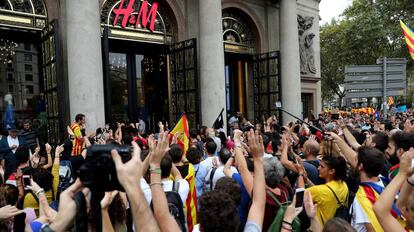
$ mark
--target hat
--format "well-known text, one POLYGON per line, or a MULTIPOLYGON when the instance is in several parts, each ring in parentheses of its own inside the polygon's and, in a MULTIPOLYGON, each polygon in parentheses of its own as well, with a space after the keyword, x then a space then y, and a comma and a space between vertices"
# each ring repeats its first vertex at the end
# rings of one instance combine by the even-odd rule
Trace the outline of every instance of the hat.
POLYGON ((10 131, 18 131, 17 127, 13 124, 9 125, 7 125, 7 130, 10 131))

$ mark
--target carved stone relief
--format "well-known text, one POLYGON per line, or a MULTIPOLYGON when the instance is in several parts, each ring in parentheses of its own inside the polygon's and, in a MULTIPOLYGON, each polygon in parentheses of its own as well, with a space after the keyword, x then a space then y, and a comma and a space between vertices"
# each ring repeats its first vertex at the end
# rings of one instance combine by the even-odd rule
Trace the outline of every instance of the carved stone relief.
POLYGON ((300 70, 301 74, 316 74, 317 71, 315 65, 315 55, 313 47, 313 40, 316 35, 310 31, 311 27, 312 29, 314 17, 310 17, 308 16, 304 17, 300 15, 297 16, 298 26, 299 37, 300 55, 300 63, 301 61, 300 70))

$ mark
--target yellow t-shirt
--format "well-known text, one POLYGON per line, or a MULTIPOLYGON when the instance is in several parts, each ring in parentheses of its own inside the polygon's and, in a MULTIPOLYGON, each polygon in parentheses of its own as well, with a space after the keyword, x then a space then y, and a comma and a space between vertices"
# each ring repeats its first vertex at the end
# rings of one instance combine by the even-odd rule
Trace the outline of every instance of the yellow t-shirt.
MULTIPOLYGON (((33 208, 38 216, 39 216, 39 203, 31 193, 27 193, 29 194, 26 194, 24 199, 23 208, 33 208)), ((59 165, 55 165, 55 163, 52 167, 53 181, 53 188, 55 199, 56 197, 57 191, 59 183, 59 165)), ((52 190, 50 190, 45 193, 45 194, 49 204, 54 200, 52 190)))
POLYGON ((306 189, 311 192, 313 203, 318 203, 317 210, 317 215, 319 222, 323 225, 329 220, 333 218, 337 210, 340 206, 337 201, 333 193, 326 185, 328 185, 335 193, 341 202, 345 202, 347 206, 348 187, 346 183, 342 181, 334 181, 334 180, 322 185, 316 185, 306 189))

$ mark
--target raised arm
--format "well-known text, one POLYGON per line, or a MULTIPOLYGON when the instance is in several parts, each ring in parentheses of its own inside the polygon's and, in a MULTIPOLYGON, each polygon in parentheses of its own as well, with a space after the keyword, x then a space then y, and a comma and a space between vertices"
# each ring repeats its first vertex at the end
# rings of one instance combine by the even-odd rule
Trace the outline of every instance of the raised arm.
POLYGON ((344 134, 346 140, 351 147, 355 150, 356 150, 361 146, 357 141, 348 128, 343 121, 344 120, 339 120, 337 121, 344 134))
POLYGON ((120 183, 124 188, 127 194, 130 203, 135 229, 135 231, 160 231, 158 226, 145 198, 140 186, 140 180, 142 177, 142 162, 140 156, 140 149, 138 145, 134 142, 132 142, 133 150, 131 159, 127 162, 123 163, 120 156, 116 150, 112 150, 112 157, 114 161, 116 167, 118 179, 120 183))
POLYGON ((242 181, 250 197, 252 196, 253 186, 253 177, 249 170, 248 169, 247 164, 245 158, 243 154, 244 151, 242 147, 241 140, 242 131, 238 130, 235 130, 234 133, 235 153, 235 158, 236 162, 238 165, 238 170, 242 178, 242 181))
POLYGON ((345 157, 347 161, 351 166, 354 169, 356 169, 357 165, 357 154, 343 139, 333 132, 324 132, 329 135, 338 146, 342 152, 342 153, 345 157))
MULTIPOLYGON (((181 231, 176 221, 171 215, 169 211, 168 204, 162 185, 161 177, 160 168, 161 161, 169 149, 168 133, 160 133, 159 136, 158 143, 155 149, 153 154, 150 158, 151 182, 150 186, 151 188, 153 207, 154 205, 154 214, 157 221, 162 231, 181 231)), ((174 165, 172 169, 175 180, 182 178, 175 166, 174 165)))
POLYGON ((397 193, 406 179, 413 173, 413 169, 411 166, 412 160, 414 156, 414 150, 412 147, 410 150, 404 153, 400 159, 400 167, 399 171, 397 175, 385 189, 378 200, 375 203, 373 208, 378 220, 385 231, 390 231, 401 232, 405 231, 405 230, 396 219, 392 216, 390 212, 397 193))
POLYGON ((409 196, 413 193, 414 189, 414 175, 413 175, 410 177, 404 182, 399 194, 398 197, 396 204, 397 208, 400 210, 405 206, 406 206, 409 196))
POLYGON ((44 169, 50 169, 48 168, 52 167, 52 155, 51 157, 52 148, 49 144, 45 144, 46 151, 47 155, 47 163, 43 166, 41 167, 44 169))
POLYGON ((101 200, 100 204, 101 204, 102 224, 102 231, 105 232, 115 232, 115 231, 111 222, 110 217, 108 211, 108 209, 113 200, 118 193, 118 191, 114 191, 110 192, 106 192, 103 199, 101 200))
POLYGON ((248 144, 251 150, 251 154, 253 157, 255 173, 254 177, 253 186, 253 195, 252 204, 249 211, 248 216, 248 221, 255 222, 262 229, 263 222, 265 205, 266 197, 266 188, 263 163, 264 149, 262 137, 257 130, 255 133, 252 129, 248 134, 248 144))
POLYGON ((282 164, 285 168, 294 172, 298 172, 295 167, 294 162, 293 162, 288 159, 288 155, 289 145, 290 147, 289 139, 287 135, 283 135, 282 138, 282 144, 283 148, 282 148, 280 160, 282 164))

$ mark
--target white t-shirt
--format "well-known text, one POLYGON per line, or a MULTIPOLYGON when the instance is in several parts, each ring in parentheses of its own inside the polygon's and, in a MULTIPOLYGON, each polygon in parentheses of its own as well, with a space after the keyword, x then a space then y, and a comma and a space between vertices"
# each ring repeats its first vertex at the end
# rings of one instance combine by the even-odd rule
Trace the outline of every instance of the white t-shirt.
MULTIPOLYGON (((352 213, 351 224, 357 232, 366 232, 367 230, 364 224, 369 223, 370 223, 369 219, 360 205, 357 199, 358 198, 355 198, 352 205, 351 209, 350 209, 352 213)), ((381 180, 378 182, 376 182, 376 184, 384 187, 384 185, 382 181, 381 180)))
POLYGON ((208 157, 200 163, 200 164, 204 166, 207 171, 207 172, 211 170, 213 166, 213 160, 215 160, 215 162, 218 166, 220 163, 220 162, 218 158, 219 157, 211 156, 213 157, 208 157))
MULTIPOLYGON (((179 184, 178 192, 184 205, 185 205, 186 201, 189 191, 189 186, 188 182, 185 179, 181 179, 177 181, 176 180, 176 184, 179 184)), ((152 197, 151 191, 150 187, 144 178, 141 178, 141 188, 148 203, 149 204, 151 203, 152 197)), ((173 181, 171 180, 162 180, 164 192, 173 191, 173 181)))
MULTIPOLYGON (((213 191, 217 182, 220 178, 225 177, 225 175, 223 171, 224 170, 224 166, 221 166, 217 168, 213 176, 212 180, 213 188, 212 187, 213 191)), ((207 174, 205 178, 205 188, 208 192, 209 191, 211 190, 210 185, 210 178, 212 170, 211 168, 210 170, 207 174)), ((233 167, 231 167, 232 174, 234 173, 238 173, 237 169, 233 167)))
POLYGON ((7 136, 7 140, 10 148, 11 147, 14 145, 18 146, 11 151, 14 153, 15 153, 17 149, 17 148, 19 145, 19 141, 17 135, 16 138, 12 138, 11 136, 7 136))

